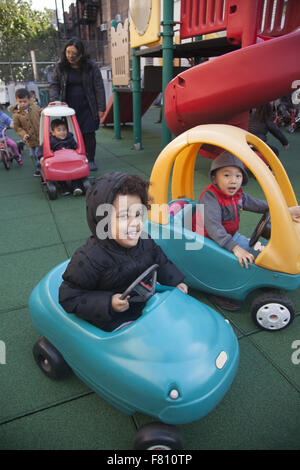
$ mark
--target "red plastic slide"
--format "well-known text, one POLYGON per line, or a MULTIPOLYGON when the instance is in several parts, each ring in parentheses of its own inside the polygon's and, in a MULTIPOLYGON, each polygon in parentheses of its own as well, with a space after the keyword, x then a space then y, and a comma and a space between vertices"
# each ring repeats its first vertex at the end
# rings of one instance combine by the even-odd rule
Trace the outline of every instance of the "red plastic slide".
MULTIPOLYGON (((123 88, 119 90, 120 102, 120 121, 122 124, 129 123, 133 122, 133 113, 132 94, 132 90, 123 88)), ((141 115, 143 116, 144 114, 152 104, 156 97, 158 93, 156 92, 148 92, 142 91, 141 96, 141 115)), ((108 124, 113 124, 114 120, 113 113, 113 93, 109 100, 103 117, 101 120, 101 124, 107 125, 108 124)))
POLYGON ((224 123, 236 125, 243 128, 247 128, 249 109, 273 100, 290 93, 293 91, 292 85, 294 81, 300 80, 300 62, 299 58, 300 44, 300 29, 295 32, 246 47, 219 57, 194 67, 181 73, 170 82, 166 88, 164 104, 165 108, 165 120, 170 130, 177 135, 188 129, 200 124, 213 123, 224 123))

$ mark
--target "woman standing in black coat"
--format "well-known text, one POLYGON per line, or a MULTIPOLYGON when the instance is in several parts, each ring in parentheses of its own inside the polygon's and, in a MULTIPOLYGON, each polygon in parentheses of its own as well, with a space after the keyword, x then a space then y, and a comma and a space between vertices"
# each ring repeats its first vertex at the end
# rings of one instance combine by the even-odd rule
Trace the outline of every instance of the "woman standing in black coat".
POLYGON ((97 170, 94 160, 96 148, 96 139, 95 132, 99 127, 100 120, 104 113, 106 107, 105 92, 101 73, 96 63, 89 59, 89 55, 85 51, 83 43, 80 39, 74 38, 67 42, 62 52, 60 61, 55 68, 50 86, 50 101, 62 100, 75 110, 77 118, 83 137, 91 171, 97 170))

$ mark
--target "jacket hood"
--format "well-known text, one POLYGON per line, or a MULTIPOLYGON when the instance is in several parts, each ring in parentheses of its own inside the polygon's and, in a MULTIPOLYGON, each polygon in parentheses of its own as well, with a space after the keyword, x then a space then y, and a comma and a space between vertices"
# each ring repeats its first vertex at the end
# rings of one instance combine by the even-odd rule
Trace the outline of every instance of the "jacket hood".
POLYGON ((214 171, 224 167, 230 166, 234 166, 239 168, 242 172, 243 176, 243 180, 242 185, 243 186, 247 185, 248 181, 248 176, 243 163, 236 156, 231 153, 227 151, 223 151, 217 158, 213 160, 209 173, 209 176, 212 182, 212 174, 214 171))
MULTIPOLYGON (((99 241, 103 241, 97 236, 97 224, 109 215, 106 207, 106 211, 104 205, 112 204, 115 198, 117 191, 129 175, 121 172, 111 172, 103 175, 96 179, 93 185, 88 190, 86 194, 86 206, 87 222, 92 233, 99 241), (96 214, 98 209, 98 215, 96 214)), ((105 229, 107 232, 108 227, 107 223, 105 229)))

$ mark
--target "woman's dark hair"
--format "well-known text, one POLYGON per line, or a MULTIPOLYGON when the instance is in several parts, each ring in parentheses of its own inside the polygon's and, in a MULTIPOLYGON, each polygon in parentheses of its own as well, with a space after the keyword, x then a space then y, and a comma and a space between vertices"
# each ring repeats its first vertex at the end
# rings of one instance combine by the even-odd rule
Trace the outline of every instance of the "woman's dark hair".
POLYGON ((126 179, 122 184, 116 193, 115 197, 120 194, 123 195, 136 195, 140 197, 143 205, 150 209, 148 191, 150 183, 144 180, 141 176, 137 175, 129 175, 126 179))
POLYGON ((84 44, 82 40, 75 37, 69 40, 65 45, 61 53, 60 66, 63 68, 69 68, 70 66, 66 56, 66 50, 69 46, 73 46, 77 49, 78 53, 81 57, 80 58, 79 64, 80 68, 84 69, 88 67, 90 57, 85 48, 84 44))
POLYGON ((256 108, 255 115, 258 121, 262 122, 266 122, 267 121, 272 120, 272 114, 273 112, 272 107, 270 103, 267 103, 263 105, 256 108))

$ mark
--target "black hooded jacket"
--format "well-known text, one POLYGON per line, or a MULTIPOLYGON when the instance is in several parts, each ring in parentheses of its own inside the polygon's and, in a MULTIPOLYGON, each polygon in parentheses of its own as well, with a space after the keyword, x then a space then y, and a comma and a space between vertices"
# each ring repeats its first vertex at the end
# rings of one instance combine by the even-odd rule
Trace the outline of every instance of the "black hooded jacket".
POLYGON ((131 248, 124 248, 115 241, 111 239, 100 240, 96 234, 96 226, 105 216, 96 216, 97 207, 102 204, 113 203, 118 190, 128 175, 118 172, 114 172, 99 177, 88 191, 86 198, 87 221, 92 233, 86 244, 76 250, 63 276, 63 282, 60 287, 59 294, 59 302, 68 313, 73 313, 81 318, 106 331, 112 331, 124 322, 136 320, 139 316, 145 304, 141 303, 134 303, 126 312, 116 312, 112 309, 111 298, 116 293, 121 293, 144 271, 153 264, 159 264, 157 279, 161 284, 176 286, 184 280, 184 276, 170 260, 165 255, 160 247, 150 238, 140 238, 137 245, 131 248))

